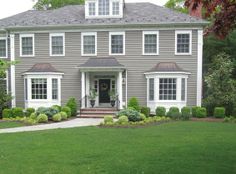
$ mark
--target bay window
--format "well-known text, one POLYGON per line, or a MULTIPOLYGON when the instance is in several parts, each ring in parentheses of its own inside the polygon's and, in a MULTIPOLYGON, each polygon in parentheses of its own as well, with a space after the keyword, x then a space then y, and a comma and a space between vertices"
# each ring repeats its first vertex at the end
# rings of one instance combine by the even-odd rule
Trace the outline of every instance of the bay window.
POLYGON ((159 81, 159 100, 176 100, 176 89, 177 91, 176 82, 176 78, 160 78, 159 81))
POLYGON ((150 78, 149 81, 149 101, 154 101, 154 78, 150 78))

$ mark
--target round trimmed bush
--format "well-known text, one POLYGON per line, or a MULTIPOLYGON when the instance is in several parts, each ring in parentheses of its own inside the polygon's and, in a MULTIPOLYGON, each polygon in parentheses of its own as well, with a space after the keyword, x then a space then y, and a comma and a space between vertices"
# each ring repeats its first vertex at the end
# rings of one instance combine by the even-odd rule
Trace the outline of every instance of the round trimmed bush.
POLYGON ((120 116, 117 122, 119 124, 127 124, 128 122, 129 121, 127 116, 120 116))
POLYGON ((107 124, 115 122, 113 120, 113 116, 105 116, 104 119, 104 123, 107 124))
POLYGON ((39 114, 37 117, 37 122, 40 123, 47 123, 48 122, 48 118, 46 114, 39 114))
POLYGON ((201 107, 195 106, 193 106, 192 109, 192 117, 197 117, 197 109, 201 107))
POLYGON ((70 98, 66 105, 67 106, 71 109, 71 116, 76 116, 77 114, 77 103, 75 98, 70 98))
POLYGON ((151 116, 150 115, 150 108, 148 107, 141 107, 141 111, 139 111, 147 117, 151 116))
POLYGON ((225 108, 223 107, 215 107, 214 110, 214 117, 217 118, 224 118, 226 116, 225 113, 225 108))
POLYGON ((205 118, 207 115, 207 111, 205 107, 198 107, 196 111, 196 117, 199 118, 205 118))
POLYGON ((68 117, 71 117, 71 111, 70 107, 66 106, 62 107, 61 110, 62 112, 66 112, 68 117))
POLYGON ((61 106, 57 105, 53 105, 52 108, 56 109, 59 113, 61 110, 61 106))
POLYGON ((63 120, 67 120, 68 117, 66 112, 60 112, 61 118, 63 120))
POLYGON ((177 107, 170 107, 169 112, 168 110, 167 116, 173 119, 179 119, 181 115, 179 111, 179 108, 177 107))
POLYGON ((62 118, 60 113, 53 115, 52 120, 55 122, 59 122, 63 119, 62 118))
POLYGON ((140 108, 138 100, 136 97, 132 97, 132 99, 131 97, 128 103, 128 107, 132 107, 133 108, 137 111, 140 111, 140 108))
POLYGON ((11 118, 12 116, 12 110, 10 109, 4 109, 2 113, 2 117, 5 118, 11 118))
POLYGON ((140 113, 141 120, 145 120, 146 118, 146 116, 142 113, 140 113))
POLYGON ((35 109, 33 108, 27 108, 25 114, 26 117, 30 117, 31 114, 35 112, 35 109))
POLYGON ((156 116, 165 116, 166 114, 166 108, 164 107, 157 107, 156 110, 156 116))
POLYGON ((182 119, 185 120, 189 120, 191 116, 191 108, 189 107, 184 107, 181 109, 182 119))
POLYGON ((13 108, 12 109, 12 117, 16 118, 17 117, 24 117, 24 115, 23 108, 17 107, 13 108))
POLYGON ((123 116, 127 116, 129 120, 130 121, 134 122, 139 121, 141 121, 140 113, 138 111, 129 109, 124 109, 126 110, 122 110, 118 112, 118 117, 123 116))
POLYGON ((34 111, 34 113, 31 113, 30 118, 31 119, 36 120, 37 119, 37 115, 34 111))

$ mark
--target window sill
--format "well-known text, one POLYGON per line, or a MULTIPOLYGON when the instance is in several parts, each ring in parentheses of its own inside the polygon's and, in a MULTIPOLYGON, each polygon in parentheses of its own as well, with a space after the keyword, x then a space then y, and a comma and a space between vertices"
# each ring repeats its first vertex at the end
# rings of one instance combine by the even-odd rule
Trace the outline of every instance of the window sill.
POLYGON ((192 55, 192 53, 175 53, 176 56, 188 56, 192 55))

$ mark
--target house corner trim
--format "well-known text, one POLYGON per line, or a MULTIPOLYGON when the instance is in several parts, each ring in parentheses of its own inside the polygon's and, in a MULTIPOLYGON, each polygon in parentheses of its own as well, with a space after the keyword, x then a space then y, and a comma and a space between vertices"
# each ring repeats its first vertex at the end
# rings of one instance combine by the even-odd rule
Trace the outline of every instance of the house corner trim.
POLYGON ((202 100, 202 67, 203 59, 202 61, 203 57, 203 30, 201 29, 202 30, 198 30, 198 45, 197 62, 197 100, 196 104, 197 106, 201 106, 202 100))

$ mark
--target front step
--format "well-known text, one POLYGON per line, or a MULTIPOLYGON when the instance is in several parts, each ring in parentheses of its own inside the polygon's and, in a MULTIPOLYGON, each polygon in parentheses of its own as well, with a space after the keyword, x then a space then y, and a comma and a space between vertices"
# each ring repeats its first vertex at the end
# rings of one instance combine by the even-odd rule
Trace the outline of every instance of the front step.
POLYGON ((86 109, 81 109, 81 113, 78 113, 78 116, 82 118, 104 118, 104 116, 108 115, 115 116, 118 111, 116 108, 84 108, 86 109))

